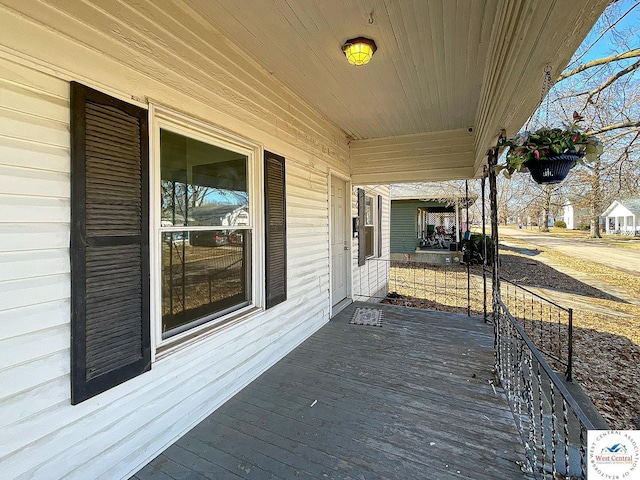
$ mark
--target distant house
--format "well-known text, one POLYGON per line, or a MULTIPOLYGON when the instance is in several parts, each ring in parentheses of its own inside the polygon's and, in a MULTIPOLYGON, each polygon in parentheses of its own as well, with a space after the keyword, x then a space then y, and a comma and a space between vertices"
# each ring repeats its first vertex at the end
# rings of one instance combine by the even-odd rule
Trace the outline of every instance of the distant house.
MULTIPOLYGON (((391 185, 391 240, 390 249, 391 253, 406 254, 414 253, 424 238, 437 227, 443 227, 445 231, 449 233, 452 241, 459 242, 462 234, 467 230, 465 210, 466 202, 464 189, 453 186, 445 186, 438 184, 419 183, 413 184, 391 185)), ((470 205, 476 200, 477 194, 470 195, 470 205)))
POLYGON ((616 200, 612 202, 602 215, 605 219, 605 228, 607 234, 640 234, 640 198, 630 198, 625 200, 616 200))
POLYGON ((248 225, 248 215, 247 206, 243 205, 227 204, 209 204, 196 207, 192 210, 191 215, 198 224, 203 225, 235 226, 238 225, 248 225))
POLYGON ((580 199, 567 199, 563 205, 563 219, 566 224, 566 228, 570 230, 578 229, 579 230, 587 228, 590 224, 590 209, 582 204, 580 199))

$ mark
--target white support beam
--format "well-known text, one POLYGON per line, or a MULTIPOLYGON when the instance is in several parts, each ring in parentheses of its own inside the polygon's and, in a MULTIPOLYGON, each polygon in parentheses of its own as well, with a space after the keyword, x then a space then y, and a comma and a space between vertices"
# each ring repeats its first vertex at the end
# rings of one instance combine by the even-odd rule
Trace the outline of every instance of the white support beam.
POLYGON ((467 129, 453 130, 375 139, 355 141, 350 143, 350 166, 353 183, 391 183, 461 179, 473 177, 474 145, 474 134, 467 129))

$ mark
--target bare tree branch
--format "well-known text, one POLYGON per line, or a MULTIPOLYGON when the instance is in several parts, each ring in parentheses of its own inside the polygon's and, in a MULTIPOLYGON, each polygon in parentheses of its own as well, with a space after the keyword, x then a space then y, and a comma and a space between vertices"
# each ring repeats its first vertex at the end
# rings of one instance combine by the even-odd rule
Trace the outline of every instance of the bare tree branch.
POLYGON ((635 122, 624 122, 613 124, 607 125, 599 129, 594 130, 586 132, 589 135, 595 135, 606 132, 619 129, 640 127, 640 120, 635 122))
POLYGON ((615 32, 615 27, 633 10, 640 5, 640 2, 637 2, 632 6, 622 15, 614 22, 607 26, 593 42, 583 51, 581 55, 572 61, 571 64, 574 64, 580 60, 587 53, 605 36, 608 31, 614 30, 615 32))
MULTIPOLYGON (((610 137, 608 137, 608 141, 612 143, 625 136, 631 133, 640 131, 640 126, 638 127, 631 127, 627 130, 621 133, 619 133, 610 137)), ((633 139, 635 140, 637 137, 633 139)))
POLYGON ((599 86, 595 89, 591 90, 587 99, 585 103, 585 109, 587 104, 591 103, 593 96, 602 91, 612 84, 617 80, 622 77, 640 68, 640 61, 637 62, 624 69, 619 71, 605 82, 599 86))
POLYGON ((635 49, 627 52, 598 59, 586 63, 570 71, 562 73, 557 79, 556 82, 558 82, 596 66, 607 64, 624 59, 640 57, 640 49, 635 49))
POLYGON ((571 124, 571 111, 581 112, 588 135, 600 135, 606 152, 590 163, 584 163, 569 176, 560 190, 550 197, 549 192, 524 183, 526 190, 518 197, 511 196, 506 199, 511 213, 518 211, 526 212, 537 218, 541 211, 548 215, 566 195, 580 196, 584 207, 588 207, 591 226, 591 236, 599 237, 599 218, 603 205, 618 195, 637 196, 640 191, 640 164, 637 160, 640 149, 640 61, 640 32, 632 22, 626 21, 639 10, 640 0, 631 0, 632 6, 620 17, 620 3, 608 7, 592 36, 582 47, 569 66, 558 76, 556 84, 534 118, 539 124, 543 115, 545 122, 560 123, 564 121, 571 124), (605 52, 602 58, 595 58, 594 47, 599 48, 599 53, 605 52))

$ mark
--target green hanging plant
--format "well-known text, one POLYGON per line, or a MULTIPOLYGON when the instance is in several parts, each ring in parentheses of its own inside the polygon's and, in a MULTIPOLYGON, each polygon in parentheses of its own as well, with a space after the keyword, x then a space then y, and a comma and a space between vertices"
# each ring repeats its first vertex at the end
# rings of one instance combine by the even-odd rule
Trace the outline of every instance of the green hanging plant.
POLYGON ((505 164, 497 165, 497 172, 501 171, 509 179, 514 172, 530 167, 537 162, 546 161, 572 154, 575 160, 570 169, 581 163, 593 161, 603 152, 603 145, 597 138, 580 130, 577 124, 579 120, 563 129, 544 127, 532 132, 524 131, 509 139, 504 139, 499 142, 498 147, 508 147, 505 164))

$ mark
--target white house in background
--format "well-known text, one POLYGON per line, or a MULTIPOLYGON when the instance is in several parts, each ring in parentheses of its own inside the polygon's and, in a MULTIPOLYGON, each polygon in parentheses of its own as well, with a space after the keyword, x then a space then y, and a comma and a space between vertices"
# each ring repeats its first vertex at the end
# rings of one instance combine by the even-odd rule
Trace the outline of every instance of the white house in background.
MULTIPOLYGON (((389 258, 389 183, 470 178, 481 175, 487 152, 502 129, 515 134, 536 107, 545 67, 559 73, 610 1, 491 0, 472 2, 425 0, 244 2, 240 0, 60 1, 0 0, 0 477, 10 479, 125 479, 325 324, 353 295, 363 273, 376 257, 389 258), (245 221, 223 226, 205 215, 198 222, 188 213, 202 191, 218 191, 248 213, 245 221), (356 67, 347 64, 341 45, 365 32, 378 42, 378 50, 368 66, 356 67), (223 230, 230 240, 194 245, 186 241, 192 232, 215 238, 223 230), (408 48, 422 38, 431 38, 429 48, 408 48), (566 18, 579 19, 566 29, 566 18)), ((386 277, 366 276, 370 292, 384 291, 386 277)))
POLYGON ((616 200, 612 202, 607 209, 600 215, 605 218, 605 228, 607 234, 640 234, 640 198, 630 198, 625 200, 616 200))
POLYGON ((590 225, 590 211, 588 207, 579 206, 580 201, 573 201, 568 198, 563 205, 563 219, 566 224, 566 228, 570 230, 577 229, 582 229, 590 225))
POLYGON ((575 229, 574 216, 575 209, 573 204, 570 202, 566 202, 563 206, 563 219, 566 225, 567 229, 571 230, 575 229))

